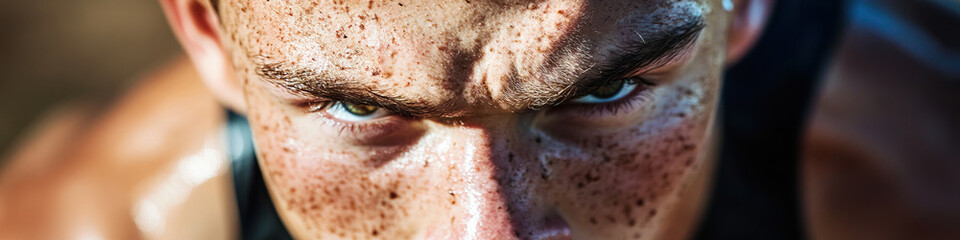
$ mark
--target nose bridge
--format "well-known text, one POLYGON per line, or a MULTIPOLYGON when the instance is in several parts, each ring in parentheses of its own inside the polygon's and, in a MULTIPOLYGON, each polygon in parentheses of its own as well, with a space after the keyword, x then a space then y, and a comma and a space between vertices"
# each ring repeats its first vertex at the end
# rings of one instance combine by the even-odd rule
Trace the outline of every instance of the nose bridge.
POLYGON ((451 126, 449 138, 457 146, 457 151, 454 155, 451 164, 456 164, 456 174, 465 181, 470 180, 469 185, 465 188, 483 188, 488 191, 499 191, 501 187, 498 181, 503 172, 516 167, 512 163, 513 159, 507 159, 515 146, 510 146, 509 142, 517 142, 511 140, 517 138, 517 133, 509 130, 511 125, 510 120, 502 119, 496 119, 477 123, 463 123, 451 126))
POLYGON ((503 151, 507 150, 504 141, 513 137, 510 131, 504 131, 508 124, 500 123, 478 124, 451 126, 449 135, 457 147, 449 164, 455 165, 452 173, 457 180, 451 190, 458 200, 458 211, 454 212, 460 221, 455 228, 459 228, 465 236, 481 239, 507 239, 514 238, 515 226, 511 223, 517 219, 515 210, 518 206, 510 206, 516 196, 512 195, 515 185, 505 184, 504 172, 514 167, 505 159, 503 151))

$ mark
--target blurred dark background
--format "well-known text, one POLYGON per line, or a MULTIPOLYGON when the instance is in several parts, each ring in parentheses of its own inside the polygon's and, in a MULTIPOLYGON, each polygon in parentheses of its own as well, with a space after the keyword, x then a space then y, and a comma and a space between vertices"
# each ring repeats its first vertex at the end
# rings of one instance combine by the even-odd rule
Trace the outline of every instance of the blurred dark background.
POLYGON ((89 0, 79 1, 57 0, 37 0, 33 1, 0 1, 0 20, 4 27, 0 36, 0 70, 3 74, 0 84, 0 156, 8 155, 16 140, 26 134, 32 124, 45 113, 58 106, 77 101, 105 102, 114 97, 130 86, 137 77, 151 68, 179 54, 180 50, 165 20, 158 2, 151 0, 89 0))

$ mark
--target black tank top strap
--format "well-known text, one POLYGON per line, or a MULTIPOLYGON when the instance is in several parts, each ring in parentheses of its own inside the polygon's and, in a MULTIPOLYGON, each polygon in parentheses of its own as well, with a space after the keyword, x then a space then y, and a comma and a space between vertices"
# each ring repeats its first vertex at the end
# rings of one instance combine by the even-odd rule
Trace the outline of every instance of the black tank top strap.
POLYGON ((249 240, 272 239, 270 240, 293 239, 287 231, 278 216, 262 177, 256 156, 252 135, 249 124, 243 116, 228 110, 227 115, 227 122, 224 130, 227 150, 231 163, 236 199, 238 208, 240 228, 240 239, 249 240))

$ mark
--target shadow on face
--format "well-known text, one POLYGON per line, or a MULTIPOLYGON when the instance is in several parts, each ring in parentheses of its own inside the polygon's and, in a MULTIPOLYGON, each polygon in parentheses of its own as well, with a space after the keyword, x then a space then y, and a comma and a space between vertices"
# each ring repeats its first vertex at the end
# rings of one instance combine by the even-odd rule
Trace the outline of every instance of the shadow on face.
POLYGON ((295 236, 306 238, 388 238, 591 239, 660 239, 672 225, 692 216, 679 216, 677 208, 702 189, 688 186, 706 171, 699 168, 705 161, 722 65, 727 15, 712 1, 485 1, 473 0, 440 2, 353 1, 315 2, 254 1, 221 3, 220 9, 225 43, 242 86, 266 180, 284 222, 295 236))

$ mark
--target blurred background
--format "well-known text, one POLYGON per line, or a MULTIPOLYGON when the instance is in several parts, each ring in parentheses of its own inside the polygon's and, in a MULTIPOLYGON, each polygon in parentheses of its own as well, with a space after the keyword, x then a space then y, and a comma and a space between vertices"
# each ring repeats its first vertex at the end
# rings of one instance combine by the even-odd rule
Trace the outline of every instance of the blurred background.
MULTIPOLYGON (((807 187, 804 201, 820 212, 808 213, 816 222, 810 227, 822 229, 820 233, 845 232, 870 233, 896 239, 935 239, 914 236, 956 236, 960 224, 960 153, 960 52, 960 0, 852 0, 836 46, 839 50, 827 64, 816 101, 812 101, 805 153, 809 157, 799 165, 792 162, 783 163, 785 172, 792 174, 798 166, 816 174, 799 180, 807 187), (901 238, 889 232, 896 232, 912 238, 901 238)), ((0 1, 0 20, 6 28, 0 35, 0 126, 0 169, 20 140, 57 107, 88 103, 98 106, 106 106, 148 72, 182 54, 156 0, 36 0, 32 1, 0 1)), ((793 188, 783 188, 793 202, 785 201, 791 212, 800 200, 793 188)), ((762 211, 766 210, 743 202, 743 195, 732 195, 731 202, 762 211)), ((744 164, 756 167, 755 171, 776 174, 766 164, 744 164)), ((768 181, 734 181, 735 187, 768 181)), ((740 217, 743 209, 729 208, 740 217)), ((769 157, 761 155, 760 162, 771 162, 769 157)), ((743 105, 747 111, 755 111, 752 105, 743 105)), ((762 137, 760 141, 776 142, 762 137)), ((783 175, 792 180, 797 176, 783 175)))
POLYGON ((38 0, 34 1, 0 1, 0 21, 5 26, 0 41, 0 72, 4 73, 0 83, 0 156, 7 156, 18 138, 26 134, 32 122, 56 106, 80 101, 107 102, 132 84, 141 74, 181 53, 181 51, 166 22, 158 2, 149 0, 89 0, 79 1, 57 0, 38 0))

